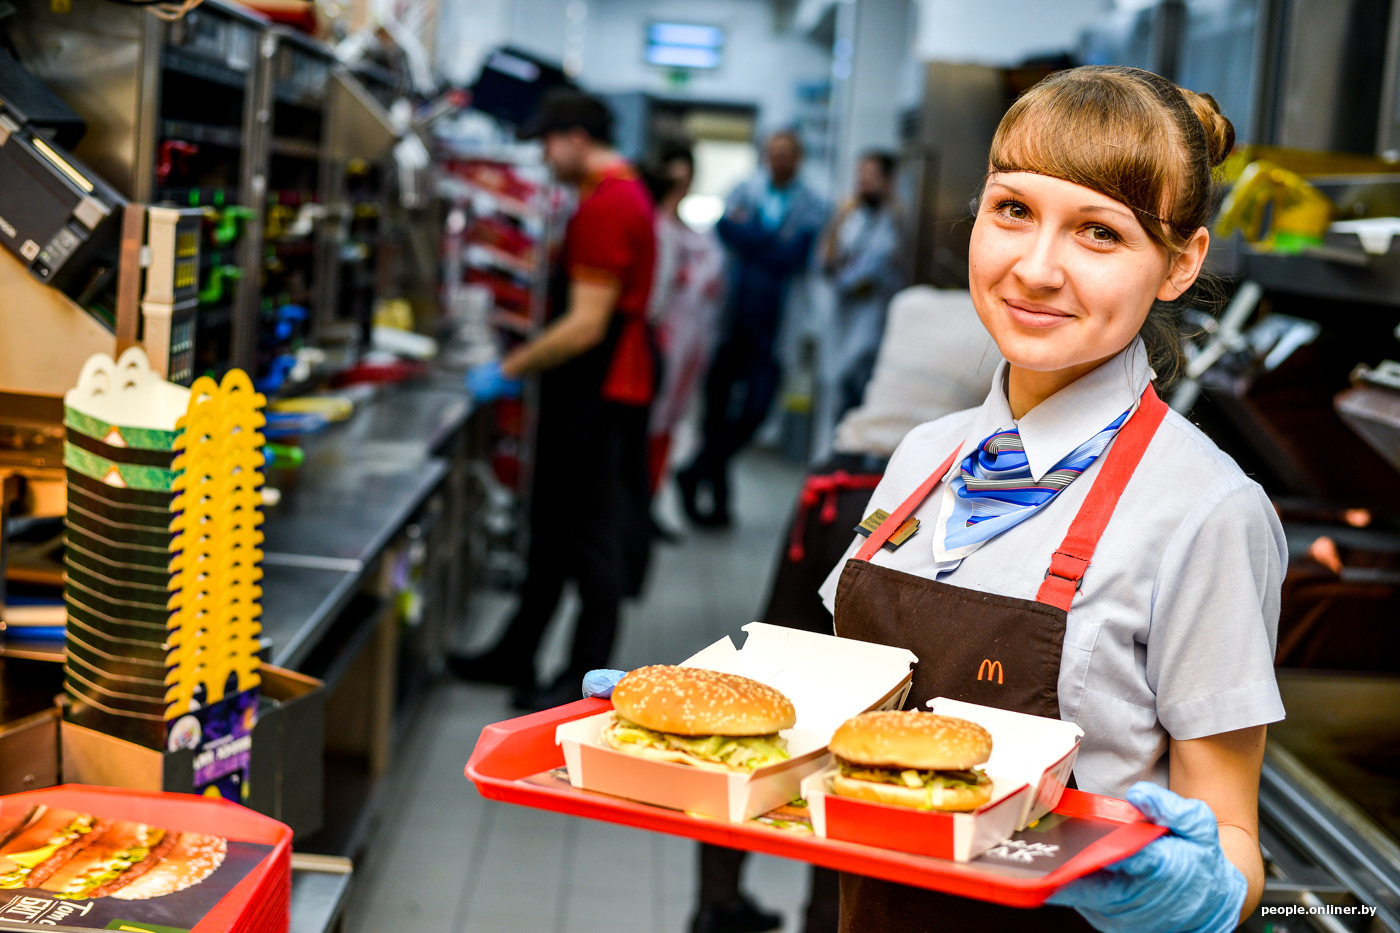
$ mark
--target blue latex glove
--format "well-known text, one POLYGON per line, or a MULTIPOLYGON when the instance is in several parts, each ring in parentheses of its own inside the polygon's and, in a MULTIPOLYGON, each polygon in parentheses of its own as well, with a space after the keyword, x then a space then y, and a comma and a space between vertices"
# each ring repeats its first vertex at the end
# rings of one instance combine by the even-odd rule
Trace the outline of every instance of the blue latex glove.
POLYGON ((515 398, 520 395, 522 384, 520 380, 505 376, 498 360, 478 365, 467 372, 464 381, 467 389, 477 403, 486 403, 501 398, 515 398))
POLYGON ((598 669, 587 672, 583 679, 583 697, 588 698, 610 698, 614 688, 626 672, 620 670, 606 669, 598 669))
POLYGON ((1205 802, 1183 798, 1158 785, 1139 781, 1128 790, 1127 798, 1151 821, 1171 831, 1131 856, 1067 885, 1048 899, 1048 903, 1073 907, 1094 927, 1106 933, 1212 933, 1235 930, 1247 891, 1246 878, 1225 856, 1219 844, 1217 821, 1205 802))

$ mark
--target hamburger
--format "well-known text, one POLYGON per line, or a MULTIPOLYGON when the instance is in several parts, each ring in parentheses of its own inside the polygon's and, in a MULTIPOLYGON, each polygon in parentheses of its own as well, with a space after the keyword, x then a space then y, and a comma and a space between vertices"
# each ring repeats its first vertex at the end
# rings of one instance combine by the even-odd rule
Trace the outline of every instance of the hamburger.
POLYGON ((980 767, 992 752, 992 738, 985 728, 967 720, 916 711, 871 711, 848 720, 837 729, 828 745, 840 769, 832 778, 831 791, 837 795, 926 810, 971 811, 990 801, 993 784, 980 767))
POLYGON ((102 818, 89 814, 40 806, 31 809, 0 841, 0 890, 21 888, 49 892, 54 899, 77 900, 111 896, 119 899, 136 900, 170 894, 201 882, 222 864, 227 851, 227 841, 217 836, 179 832, 143 823, 102 818))
POLYGON ((599 737, 605 745, 629 754, 712 770, 745 773, 789 759, 786 740, 776 733, 795 725, 795 710, 790 700, 779 691, 763 683, 742 676, 690 667, 656 665, 636 669, 620 679, 612 694, 615 711, 599 737))

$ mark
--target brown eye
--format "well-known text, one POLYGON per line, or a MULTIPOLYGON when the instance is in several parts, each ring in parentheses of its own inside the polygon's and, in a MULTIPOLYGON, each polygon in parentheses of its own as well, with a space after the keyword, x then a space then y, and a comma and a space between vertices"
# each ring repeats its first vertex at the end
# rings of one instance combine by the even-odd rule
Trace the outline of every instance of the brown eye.
POLYGON ((1003 201, 996 205, 995 211, 1012 220, 1024 220, 1029 218, 1029 212, 1025 205, 1019 202, 1012 200, 1003 201))
POLYGON ((1099 244, 1110 244, 1119 241, 1120 237, 1111 229, 1105 226, 1095 224, 1088 227, 1087 230, 1090 239, 1099 244))

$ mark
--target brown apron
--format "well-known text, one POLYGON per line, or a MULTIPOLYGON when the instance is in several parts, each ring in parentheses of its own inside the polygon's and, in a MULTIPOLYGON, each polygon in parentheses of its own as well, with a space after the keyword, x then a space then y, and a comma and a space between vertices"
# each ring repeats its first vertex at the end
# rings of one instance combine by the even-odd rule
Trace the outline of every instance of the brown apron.
MULTIPOLYGON (((1042 716, 1059 718, 1057 687, 1068 610, 1112 511, 1168 408, 1148 386, 1138 410, 1121 429, 1060 548, 1051 556, 1045 580, 1035 600, 1001 596, 943 583, 869 563, 869 558, 929 495, 953 465, 957 451, 876 530, 843 569, 834 603, 835 630, 839 636, 906 648, 918 657, 907 707, 919 708, 929 699, 940 696, 1042 716)), ((841 877, 841 933, 914 933, 988 931, 1023 926, 1040 931, 1085 931, 1093 929, 1073 909, 1045 907, 1032 916, 1022 910, 845 873, 841 877)))

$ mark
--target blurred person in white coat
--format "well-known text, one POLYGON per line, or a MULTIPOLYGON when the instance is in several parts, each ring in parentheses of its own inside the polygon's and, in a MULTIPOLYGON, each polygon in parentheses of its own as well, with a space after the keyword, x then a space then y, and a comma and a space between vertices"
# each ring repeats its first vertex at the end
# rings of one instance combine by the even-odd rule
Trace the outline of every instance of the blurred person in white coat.
POLYGON ((898 213, 893 197, 896 157, 882 150, 864 153, 857 166, 855 191, 827 232, 823 253, 823 269, 835 291, 836 300, 831 330, 823 350, 827 382, 834 395, 833 416, 836 420, 858 404, 872 374, 884 327, 887 306, 903 279, 897 265, 899 244, 898 213))
POLYGON ((653 494, 660 489, 667 476, 674 433, 695 398, 713 350, 724 287, 724 262, 722 249, 713 234, 693 229, 680 217, 679 206, 690 190, 694 175, 694 157, 689 145, 673 144, 665 148, 656 170, 648 173, 647 181, 656 204, 657 261, 650 312, 662 360, 662 379, 650 413, 648 449, 649 477, 653 494))

